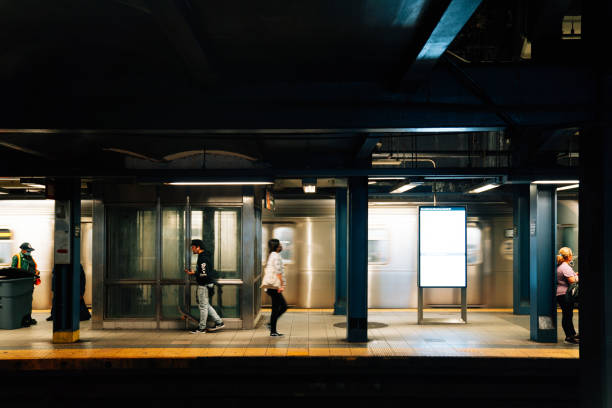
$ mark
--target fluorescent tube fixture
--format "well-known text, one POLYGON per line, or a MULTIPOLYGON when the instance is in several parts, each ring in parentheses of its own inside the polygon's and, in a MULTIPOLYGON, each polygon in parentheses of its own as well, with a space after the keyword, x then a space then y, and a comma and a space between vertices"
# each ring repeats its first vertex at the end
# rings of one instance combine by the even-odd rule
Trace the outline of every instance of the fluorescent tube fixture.
POLYGON ((531 183, 533 184, 579 184, 579 180, 538 180, 533 182, 531 183))
POLYGON ((579 188, 579 184, 573 184, 572 185, 562 186, 564 187, 559 187, 555 190, 560 191, 569 190, 579 188))
POLYGON ((475 194, 490 190, 491 190, 500 186, 499 184, 493 183, 487 183, 489 184, 482 185, 475 188, 467 192, 470 194, 475 194))
POLYGON ((413 181, 411 182, 405 183, 400 185, 390 192, 392 194, 397 194, 405 192, 415 188, 423 184, 423 182, 421 181, 413 181))
POLYGON ((33 183, 22 183, 25 185, 29 187, 35 188, 42 189, 46 188, 46 186, 41 184, 33 183))
POLYGON ((201 182, 169 182, 164 184, 178 186, 212 186, 235 185, 271 185, 275 183, 268 181, 203 181, 201 182))
POLYGON ((502 181, 498 178, 493 178, 495 179, 490 179, 478 185, 472 187, 467 193, 470 194, 476 194, 491 190, 496 188, 502 185, 502 181))

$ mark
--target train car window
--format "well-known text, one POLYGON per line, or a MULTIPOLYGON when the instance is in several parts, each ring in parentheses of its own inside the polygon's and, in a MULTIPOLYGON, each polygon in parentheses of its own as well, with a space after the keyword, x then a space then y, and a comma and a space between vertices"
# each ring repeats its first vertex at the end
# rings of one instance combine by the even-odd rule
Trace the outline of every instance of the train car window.
POLYGON ((389 234, 387 230, 383 228, 370 228, 368 231, 368 264, 385 264, 389 262, 389 253, 390 249, 389 240, 389 234))
POLYGON ((10 229, 2 228, 0 231, 0 265, 10 265, 12 258, 12 254, 11 252, 13 240, 12 239, 12 233, 10 229))
POLYGON ((481 229, 477 226, 473 224, 468 224, 467 231, 467 261, 468 265, 479 264, 483 262, 483 259, 481 243, 481 235, 482 237, 481 229))
POLYGON ((274 229, 273 236, 281 242, 283 249, 280 254, 282 259, 283 259, 284 263, 288 263, 293 262, 293 253, 294 231, 293 227, 289 226, 276 226, 274 229))

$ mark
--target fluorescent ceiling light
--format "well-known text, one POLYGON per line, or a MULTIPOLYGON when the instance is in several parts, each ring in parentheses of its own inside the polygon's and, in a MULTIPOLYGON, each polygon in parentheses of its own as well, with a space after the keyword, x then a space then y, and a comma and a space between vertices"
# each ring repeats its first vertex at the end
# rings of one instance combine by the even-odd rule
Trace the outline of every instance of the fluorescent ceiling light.
POLYGON ((164 184, 170 185, 179 186, 211 186, 234 185, 271 185, 274 183, 270 181, 206 181, 202 182, 169 182, 164 184))
POLYGON ((423 184, 423 182, 418 181, 415 181, 401 185, 390 192, 392 194, 396 194, 405 192, 423 184))
POLYGON ((384 180, 403 180, 406 178, 404 177, 370 177, 367 179, 372 180, 377 180, 375 181, 384 180))
POLYGON ((559 187, 555 190, 559 191, 568 190, 579 188, 579 184, 573 184, 572 185, 562 186, 564 187, 559 187))
POLYGON ((494 183, 486 183, 488 184, 481 185, 473 189, 468 191, 469 194, 475 194, 490 190, 496 188, 500 186, 500 184, 494 183))
POLYGON ((384 165, 399 165, 403 162, 401 160, 391 159, 380 159, 378 160, 371 161, 373 166, 384 165))
POLYGON ((8 193, 9 192, 1 191, 0 190, 0 195, 7 195, 8 193))
POLYGON ((33 183, 22 183, 25 185, 34 188, 38 188, 42 189, 47 187, 46 186, 41 184, 33 183))
POLYGON ((579 184, 579 180, 538 180, 533 182, 531 183, 533 184, 579 184))

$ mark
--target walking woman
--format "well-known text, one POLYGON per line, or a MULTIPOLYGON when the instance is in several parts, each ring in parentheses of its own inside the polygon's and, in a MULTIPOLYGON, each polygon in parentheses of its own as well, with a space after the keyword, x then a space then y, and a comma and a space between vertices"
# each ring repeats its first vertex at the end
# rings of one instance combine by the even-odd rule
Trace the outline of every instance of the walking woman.
POLYGON ((270 336, 276 337, 283 335, 277 332, 277 320, 287 309, 287 304, 282 294, 286 286, 286 282, 282 259, 279 253, 282 251, 282 245, 278 239, 270 239, 268 242, 269 255, 266 263, 264 276, 261 287, 266 289, 267 296, 270 296, 272 303, 272 309, 270 321, 270 336))
POLYGON ((559 250, 557 257, 557 288, 556 293, 557 301, 562 310, 562 326, 566 337, 564 342, 575 344, 579 344, 579 335, 576 334, 573 323, 573 316, 574 302, 568 300, 565 296, 570 284, 578 281, 578 274, 574 271, 570 265, 573 258, 573 254, 570 248, 564 247, 559 250))

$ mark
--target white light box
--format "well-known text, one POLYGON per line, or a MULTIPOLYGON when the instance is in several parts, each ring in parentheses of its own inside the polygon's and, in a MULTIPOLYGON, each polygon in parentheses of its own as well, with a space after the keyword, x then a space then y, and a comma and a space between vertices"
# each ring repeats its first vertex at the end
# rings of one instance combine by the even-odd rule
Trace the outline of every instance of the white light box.
POLYGON ((466 231, 466 207, 435 207, 421 206, 419 210, 419 287, 452 287, 461 288, 467 286, 466 231))

